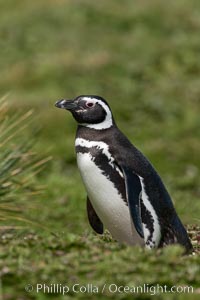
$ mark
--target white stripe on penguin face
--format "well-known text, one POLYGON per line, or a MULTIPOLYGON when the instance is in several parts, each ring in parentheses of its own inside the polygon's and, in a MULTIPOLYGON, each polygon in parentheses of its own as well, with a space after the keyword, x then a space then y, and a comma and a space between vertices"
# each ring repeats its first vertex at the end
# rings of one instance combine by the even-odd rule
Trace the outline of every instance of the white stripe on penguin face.
POLYGON ((92 97, 83 97, 82 100, 86 101, 90 101, 96 103, 97 103, 102 106, 106 113, 106 116, 103 122, 96 124, 80 124, 87 127, 98 130, 101 130, 109 128, 113 125, 113 120, 111 111, 107 105, 102 100, 92 97))

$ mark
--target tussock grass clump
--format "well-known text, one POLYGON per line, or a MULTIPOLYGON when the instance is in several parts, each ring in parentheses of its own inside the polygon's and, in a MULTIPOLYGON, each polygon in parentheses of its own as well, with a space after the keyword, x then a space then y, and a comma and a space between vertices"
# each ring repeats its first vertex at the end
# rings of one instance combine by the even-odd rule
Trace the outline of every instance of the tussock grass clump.
POLYGON ((44 187, 36 183, 36 176, 43 168, 45 164, 50 158, 41 158, 33 151, 34 135, 29 136, 26 130, 32 120, 33 111, 31 110, 25 113, 19 113, 11 111, 5 98, 0 100, 0 228, 6 224, 10 224, 11 220, 20 221, 26 221, 23 217, 24 205, 23 206, 24 201, 31 203, 32 197, 41 193, 42 193, 44 187))

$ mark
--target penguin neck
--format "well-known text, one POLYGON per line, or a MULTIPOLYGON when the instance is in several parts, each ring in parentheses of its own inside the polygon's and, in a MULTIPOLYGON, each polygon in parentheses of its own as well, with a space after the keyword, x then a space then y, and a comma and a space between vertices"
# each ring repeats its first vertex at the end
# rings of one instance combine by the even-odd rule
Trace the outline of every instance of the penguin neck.
POLYGON ((91 128, 92 127, 87 127, 81 124, 78 124, 76 135, 76 139, 78 137, 84 138, 90 140, 100 140, 104 138, 104 137, 108 137, 108 136, 113 133, 110 133, 117 127, 113 119, 113 124, 109 128, 101 129, 102 130, 91 128))
POLYGON ((87 128, 97 130, 95 131, 100 131, 112 128, 114 126, 116 126, 115 121, 111 113, 109 114, 107 114, 107 115, 103 122, 91 124, 89 123, 79 123, 78 126, 79 126, 87 128))

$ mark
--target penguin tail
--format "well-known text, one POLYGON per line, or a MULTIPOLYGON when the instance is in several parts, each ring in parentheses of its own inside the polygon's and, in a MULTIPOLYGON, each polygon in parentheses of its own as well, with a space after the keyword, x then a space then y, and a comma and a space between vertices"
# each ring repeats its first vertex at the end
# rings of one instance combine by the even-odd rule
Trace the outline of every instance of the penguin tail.
POLYGON ((186 230, 182 223, 177 215, 175 215, 168 225, 165 226, 163 231, 159 247, 163 247, 167 245, 174 244, 178 244, 182 245, 185 249, 187 254, 192 253, 194 250, 186 230))

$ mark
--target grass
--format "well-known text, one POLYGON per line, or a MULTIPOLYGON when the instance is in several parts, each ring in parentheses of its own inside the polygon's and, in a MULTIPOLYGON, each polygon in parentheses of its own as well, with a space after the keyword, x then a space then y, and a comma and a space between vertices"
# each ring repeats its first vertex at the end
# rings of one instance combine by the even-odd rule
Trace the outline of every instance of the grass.
MULTIPOLYGON (((11 116, 9 113, 9 107, 5 99, 0 99, 0 162, 0 218, 1 222, 9 225, 14 222, 22 222, 26 220, 23 217, 23 210, 28 208, 27 201, 28 197, 30 200, 29 205, 30 203, 29 209, 33 208, 32 207, 31 203, 35 196, 39 197, 43 193, 44 187, 38 185, 37 175, 44 168, 44 164, 50 160, 50 157, 46 158, 40 157, 31 149, 33 145, 33 137, 28 140, 25 133, 23 137, 20 132, 23 132, 30 126, 32 111, 29 111, 25 113, 20 113, 18 112, 11 116)), ((12 228, 16 228, 15 224, 12 228)), ((27 219, 26 221, 31 221, 27 219)))
MULTIPOLYGON (((92 283, 100 287, 104 284, 114 283, 129 286, 145 284, 192 285, 199 294, 200 271, 199 245, 200 207, 199 201, 200 159, 199 155, 200 143, 199 135, 200 121, 199 117, 200 101, 200 67, 199 54, 200 4, 193 0, 163 2, 158 0, 144 1, 125 0, 122 5, 121 1, 85 1, 43 0, 34 2, 9 0, 0 2, 0 52, 1 77, 0 82, 1 96, 9 92, 10 114, 14 115, 19 111, 26 112, 30 109, 34 109, 35 120, 22 132, 23 138, 31 139, 35 130, 39 126, 41 130, 35 141, 34 150, 40 155, 53 156, 52 160, 37 177, 37 184, 46 186, 45 194, 37 197, 33 202, 33 207, 26 210, 27 218, 37 221, 38 226, 28 225, 21 231, 4 228, 1 222, 0 257, 1 291, 0 295, 2 299, 65 299, 112 298, 124 299, 133 298, 131 294, 108 294, 69 293, 65 296, 24 291, 25 285, 32 284, 35 290, 36 283, 64 283, 71 286, 75 283, 85 284, 92 283), (147 251, 143 249, 120 246, 107 235, 100 237, 93 234, 87 222, 85 208, 85 192, 77 169, 73 144, 76 126, 70 115, 54 108, 55 101, 64 97, 71 98, 81 94, 98 94, 108 99, 119 127, 144 154, 148 157, 159 172, 169 190, 181 219, 188 226, 197 254, 189 257, 182 256, 180 247, 169 247, 163 250, 147 251)), ((195 299, 195 294, 176 294, 156 295, 158 299, 167 298, 195 299)), ((134 295, 136 299, 149 299, 150 294, 134 295)), ((28 208, 30 199, 24 200, 24 208, 28 208)))

